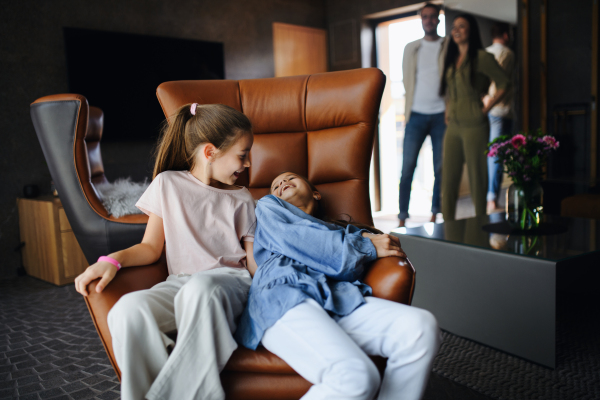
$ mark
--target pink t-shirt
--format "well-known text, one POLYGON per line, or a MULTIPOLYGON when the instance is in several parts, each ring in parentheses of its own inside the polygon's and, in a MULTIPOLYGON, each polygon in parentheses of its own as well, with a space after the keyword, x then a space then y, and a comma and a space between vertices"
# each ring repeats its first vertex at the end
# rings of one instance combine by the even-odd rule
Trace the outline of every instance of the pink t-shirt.
POLYGON ((255 204, 252 196, 246 188, 235 190, 225 190, 214 188, 205 184, 196 178, 188 171, 166 171, 157 175, 135 206, 147 214, 152 213, 163 219, 167 261, 170 274, 192 274, 196 272, 222 267, 246 268, 246 253, 240 241, 253 241, 256 222, 255 213, 255 204))

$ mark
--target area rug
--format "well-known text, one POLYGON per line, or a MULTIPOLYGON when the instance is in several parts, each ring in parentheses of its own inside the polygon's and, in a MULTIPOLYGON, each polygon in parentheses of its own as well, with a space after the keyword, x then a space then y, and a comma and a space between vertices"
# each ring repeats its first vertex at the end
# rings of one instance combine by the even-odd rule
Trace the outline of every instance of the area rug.
MULTIPOLYGON (((0 398, 47 399, 53 398, 68 399, 98 398, 104 400, 119 399, 119 383, 104 351, 81 296, 75 292, 73 285, 57 287, 26 276, 12 281, 0 282, 0 398)), ((569 301, 558 306, 557 368, 552 370, 457 336, 444 331, 442 344, 433 368, 435 373, 493 399, 528 400, 538 399, 555 400, 600 399, 600 319, 597 311, 598 297, 569 296, 569 301)), ((460 394, 443 399, 463 400, 460 394)))
POLYGON ((571 294, 558 304, 557 321, 557 367, 553 370, 446 332, 443 333, 443 342, 434 363, 433 371, 440 375, 492 398, 500 400, 529 400, 538 399, 549 400, 558 399, 573 400, 578 399, 593 400, 600 399, 600 319, 597 311, 598 295, 575 295, 571 294))

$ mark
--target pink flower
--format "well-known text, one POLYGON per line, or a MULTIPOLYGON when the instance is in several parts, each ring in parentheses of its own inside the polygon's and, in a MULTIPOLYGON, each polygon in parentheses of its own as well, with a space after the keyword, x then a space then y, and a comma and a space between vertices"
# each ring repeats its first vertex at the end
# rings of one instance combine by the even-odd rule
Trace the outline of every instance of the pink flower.
POLYGON ((517 149, 526 144, 526 137, 520 134, 516 134, 511 140, 511 143, 515 149, 517 149))
POLYGON ((543 142, 547 144, 550 147, 554 148, 554 146, 556 142, 555 138, 547 135, 542 138, 543 142))
POLYGON ((496 143, 491 146, 488 153, 488 157, 494 157, 498 154, 498 150, 499 144, 496 143))

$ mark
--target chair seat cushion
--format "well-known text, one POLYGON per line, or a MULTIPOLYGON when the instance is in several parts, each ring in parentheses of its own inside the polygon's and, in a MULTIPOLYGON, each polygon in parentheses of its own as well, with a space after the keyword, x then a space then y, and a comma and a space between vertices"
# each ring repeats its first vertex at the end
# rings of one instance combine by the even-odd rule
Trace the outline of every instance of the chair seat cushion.
MULTIPOLYGON (((272 374, 295 374, 295 372, 287 363, 277 356, 267 350, 260 345, 255 351, 242 347, 238 348, 232 355, 225 367, 224 371, 239 372, 265 373, 272 374)), ((386 359, 376 356, 372 356, 371 358, 380 371, 385 370, 386 359)))

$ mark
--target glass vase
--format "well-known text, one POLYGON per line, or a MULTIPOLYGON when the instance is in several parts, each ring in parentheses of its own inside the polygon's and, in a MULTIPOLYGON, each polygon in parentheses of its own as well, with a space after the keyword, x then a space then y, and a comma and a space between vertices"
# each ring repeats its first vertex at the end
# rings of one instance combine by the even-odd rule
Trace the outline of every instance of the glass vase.
POLYGON ((535 229, 539 226, 541 219, 543 207, 542 208, 543 190, 539 182, 534 182, 522 185, 511 184, 507 191, 506 208, 506 220, 512 228, 525 231, 535 229))

